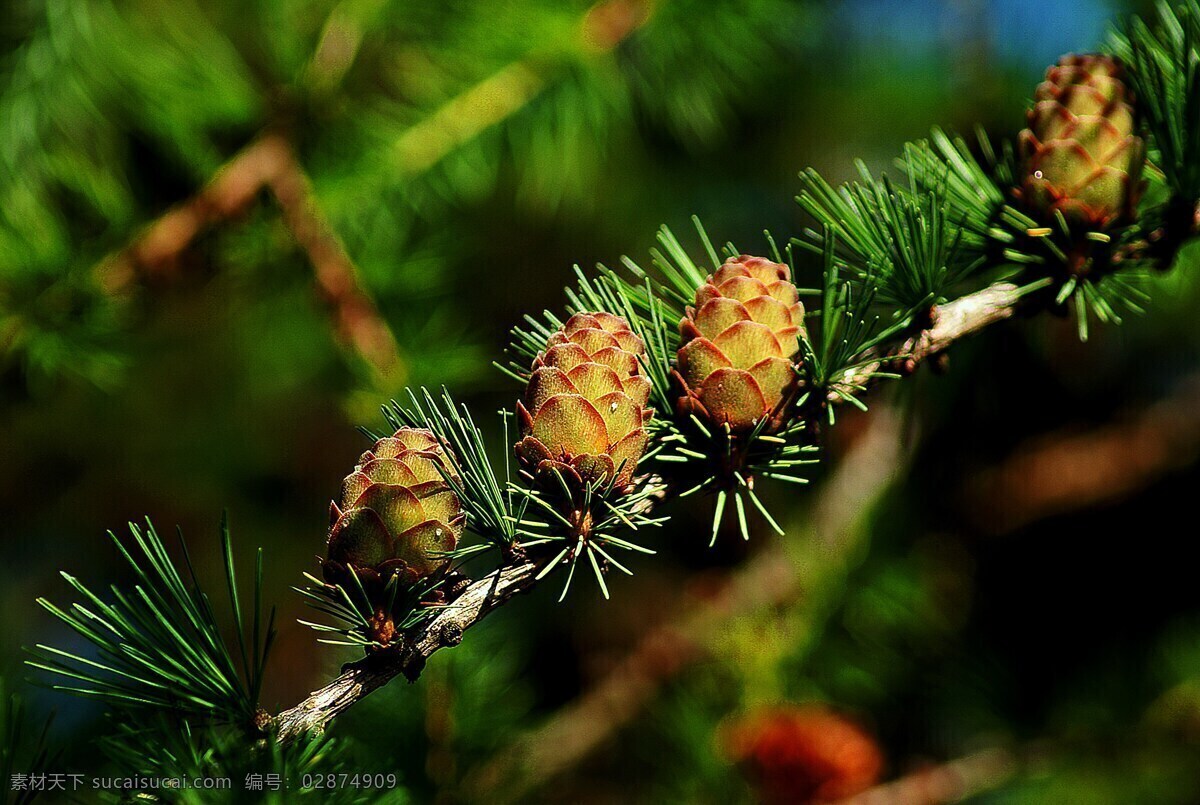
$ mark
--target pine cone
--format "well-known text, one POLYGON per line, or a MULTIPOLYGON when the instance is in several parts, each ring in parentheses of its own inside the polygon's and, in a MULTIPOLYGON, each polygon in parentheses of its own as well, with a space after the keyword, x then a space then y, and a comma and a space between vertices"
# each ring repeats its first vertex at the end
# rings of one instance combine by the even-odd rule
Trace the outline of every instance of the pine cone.
POLYGON ((1069 221, 1100 229, 1131 220, 1141 189, 1140 177, 1145 158, 1145 144, 1137 132, 1132 94, 1122 80, 1124 67, 1114 59, 1103 55, 1068 55, 1047 70, 1045 81, 1036 90, 1034 106, 1027 112, 1028 128, 1021 132, 1020 141, 1025 163, 1025 175, 1019 194, 1027 205, 1048 220, 1059 210, 1069 221))
POLYGON ((338 584, 348 580, 347 573, 351 568, 367 587, 378 588, 396 574, 402 583, 411 584, 444 568, 448 560, 431 553, 452 550, 461 536, 465 519, 460 500, 438 470, 439 466, 456 479, 456 469, 431 431, 404 427, 393 435, 382 439, 361 456, 354 472, 345 479, 339 501, 331 503, 331 525, 323 570, 327 581, 338 584))
POLYGON ((787 266, 758 257, 743 255, 727 260, 696 293, 695 304, 679 324, 684 345, 678 350, 676 375, 684 391, 677 409, 717 424, 727 424, 735 431, 747 431, 769 417, 768 430, 778 429, 786 421, 785 405, 796 386, 795 364, 804 312, 787 266))
POLYGON ((839 801, 859 794, 876 783, 882 770, 883 757, 875 741, 858 726, 842 716, 823 707, 810 705, 802 707, 786 706, 744 717, 725 729, 725 751, 756 789, 760 800, 767 803, 821 803, 839 801))
POLYGON ((516 444, 516 453, 528 472, 543 480, 550 471, 559 471, 575 491, 587 485, 607 483, 615 478, 616 487, 628 486, 648 440, 644 425, 653 413, 647 405, 651 387, 637 360, 644 352, 644 344, 622 317, 602 312, 574 314, 548 341, 546 350, 536 357, 523 403, 518 402, 517 411, 522 439, 516 444))

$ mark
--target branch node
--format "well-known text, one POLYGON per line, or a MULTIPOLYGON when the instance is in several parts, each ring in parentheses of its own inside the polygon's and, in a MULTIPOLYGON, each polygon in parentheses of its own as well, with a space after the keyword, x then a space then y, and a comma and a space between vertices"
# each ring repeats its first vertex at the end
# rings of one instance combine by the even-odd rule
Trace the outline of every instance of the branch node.
POLYGON ((451 647, 459 645, 462 642, 464 635, 462 627, 456 623, 451 622, 443 625, 440 631, 439 638, 442 645, 446 647, 451 647))

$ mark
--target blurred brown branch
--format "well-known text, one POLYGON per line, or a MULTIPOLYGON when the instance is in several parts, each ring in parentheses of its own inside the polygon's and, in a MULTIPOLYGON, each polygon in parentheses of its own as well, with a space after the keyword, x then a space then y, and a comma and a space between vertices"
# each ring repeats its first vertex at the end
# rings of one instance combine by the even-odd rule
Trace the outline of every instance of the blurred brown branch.
POLYGON ((98 265, 96 270, 98 281, 109 293, 120 293, 137 282, 157 282, 172 278, 177 273, 179 259, 199 236, 214 225, 242 213, 272 180, 281 173, 290 159, 290 147, 281 135, 269 134, 256 139, 219 168, 206 185, 193 196, 169 210, 147 226, 128 246, 98 265))
POLYGON ((966 492, 967 508, 976 526, 990 533, 1008 533, 1040 519, 1121 499, 1145 487, 1170 472, 1193 464, 1200 456, 1200 375, 1193 375, 1180 382, 1172 393, 1139 413, 1090 431, 1073 430, 1048 434, 1024 444, 1000 465, 986 470, 970 481, 966 492))
POLYGON ((98 282, 111 293, 119 293, 137 282, 153 283, 173 279, 178 272, 180 259, 203 233, 243 213, 265 189, 273 195, 297 244, 303 249, 313 267, 318 288, 332 314, 338 339, 358 353, 383 377, 393 377, 401 364, 396 340, 375 305, 359 283, 356 268, 319 207, 308 176, 300 164, 290 143, 281 134, 270 132, 259 137, 220 168, 204 189, 155 220, 126 248, 98 266, 98 282))
POLYGON ((356 268, 319 207, 309 178, 289 147, 283 169, 269 184, 270 190, 280 205, 284 218, 297 242, 309 257, 321 295, 332 311, 337 335, 342 342, 351 346, 384 378, 397 377, 401 365, 399 351, 394 335, 371 298, 361 287, 356 268))
MULTIPOLYGON (((97 280, 110 294, 117 294, 140 282, 162 282, 176 278, 181 258, 203 233, 243 213, 265 189, 278 202, 290 231, 313 265, 318 289, 331 310, 338 339, 365 360, 383 378, 396 378, 402 369, 396 339, 371 298, 361 286, 353 262, 316 201, 311 182, 287 139, 275 131, 262 135, 225 163, 199 192, 153 221, 127 246, 97 266, 97 280)), ((407 130, 394 144, 394 170, 405 177, 430 169, 457 148, 524 108, 548 83, 535 59, 528 57, 516 61, 462 91, 407 130)), ((607 54, 650 19, 655 5, 651 0, 601 0, 582 14, 578 34, 581 54, 607 54)), ((340 4, 327 22, 319 46, 306 70, 309 79, 327 88, 337 82, 357 53, 361 33, 340 4)))
POLYGON ((1003 784, 1016 772, 1017 762, 1010 753, 1001 749, 987 749, 946 763, 917 770, 891 782, 877 786, 863 793, 841 801, 840 805, 937 805, 961 801, 1003 784))

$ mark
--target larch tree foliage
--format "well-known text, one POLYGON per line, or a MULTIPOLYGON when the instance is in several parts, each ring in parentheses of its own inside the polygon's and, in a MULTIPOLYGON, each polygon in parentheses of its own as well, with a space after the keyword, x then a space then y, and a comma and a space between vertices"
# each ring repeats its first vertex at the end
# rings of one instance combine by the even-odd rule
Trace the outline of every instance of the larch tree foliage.
MULTIPOLYGON (((188 561, 173 562, 165 541, 148 522, 113 540, 136 581, 104 591, 64 571, 74 604, 40 603, 90 645, 89 651, 38 644, 29 662, 57 689, 103 701, 116 726, 104 749, 139 770, 330 772, 345 763, 329 727, 346 711, 398 677, 418 681, 431 654, 471 639, 470 628, 519 593, 554 584, 562 597, 588 579, 606 596, 620 594, 611 579, 652 561, 657 539, 712 539, 729 522, 749 539, 753 520, 789 539, 759 495, 764 484, 803 485, 844 405, 865 409, 872 388, 900 381, 963 339, 1001 320, 1051 311, 1073 316, 1081 336, 1149 303, 1138 280, 1173 267, 1182 248, 1200 232, 1200 3, 1192 0, 1118 27, 1101 54, 1063 56, 1036 90, 1018 141, 966 140, 941 130, 902 147, 894 171, 835 188, 807 169, 798 202, 816 224, 795 237, 750 244, 720 243, 697 220, 695 237, 681 239, 664 227, 649 261, 578 271, 563 311, 525 317, 500 368, 515 381, 513 406, 495 419, 460 406, 448 390, 415 389, 383 407, 384 422, 366 430, 372 442, 332 497, 329 524, 314 524, 313 548, 323 547, 324 561, 294 588, 312 605, 317 640, 361 648, 362 656, 300 704, 272 713, 259 700, 277 627, 262 584, 262 551, 254 568, 236 569, 227 526, 221 530, 231 624, 222 622, 188 561), (711 510, 712 532, 671 534, 671 514, 684 506, 711 510), (821 257, 820 287, 798 288, 796 260, 806 251, 821 257)), ((669 120, 720 121, 723 79, 691 75, 682 87, 663 87, 673 59, 721 72, 750 68, 721 61, 746 57, 725 42, 720 10, 682 43, 641 4, 609 2, 573 17, 546 13, 546 27, 576 26, 574 51, 528 49, 534 34, 505 43, 506 26, 468 9, 435 45, 447 50, 485 41, 498 52, 458 67, 476 73, 468 90, 421 102, 392 87, 365 125, 349 116, 330 125, 356 127, 353 135, 307 146, 315 162, 338 162, 320 196, 347 252, 364 264, 395 258, 375 251, 370 236, 382 224, 351 216, 364 197, 391 224, 438 199, 463 173, 483 182, 495 147, 540 148, 553 136, 573 161, 590 149, 588 125, 614 125, 645 103, 669 120), (580 129, 548 133, 542 123, 565 103, 579 104, 580 129), (615 56, 603 71, 588 68, 600 52, 615 56), (706 47, 716 60, 691 58, 706 47)), ((107 244, 119 242, 141 216, 116 170, 122 146, 100 128, 85 165, 59 163, 51 151, 35 167, 45 182, 3 205, 5 253, 24 248, 19 288, 78 287, 93 266, 60 267, 78 221, 48 210, 53 190, 69 180, 107 244), (42 221, 43 238, 16 240, 18 212, 42 221)), ((245 91, 209 108, 199 90, 190 114, 189 149, 199 177, 221 164, 220 132, 260 126, 272 100, 255 90, 257 73, 220 47, 193 61, 180 54, 212 44, 207 30, 174 30, 150 52, 159 69, 191 70, 198 88, 227 72, 243 76, 245 91)), ((278 53, 309 104, 352 105, 355 91, 347 48, 377 59, 385 45, 354 40, 355 21, 384 11, 386 3, 346 3, 324 24, 314 54, 278 53)), ((52 7, 54 33, 26 49, 30 87, 53 68, 92 82, 109 76, 65 61, 54 37, 81 36, 98 49, 137 35, 110 9, 91 18, 67 5, 52 7)), ((57 338, 94 338, 112 313, 108 303, 83 292, 94 315, 72 318, 74 329, 45 326, 57 338)), ((56 123, 52 116, 95 112, 63 96, 24 128, 4 116, 14 141, 56 123)), ((50 367, 55 348, 41 343, 31 315, 21 314, 25 359, 50 367)), ((395 24, 424 26, 442 3, 395 24)), ((4 103, 17 109, 25 96, 11 87, 4 103)))
MULTIPOLYGON (((362 389, 391 392, 435 366, 448 383, 474 371, 476 345, 426 301, 445 283, 445 263, 468 248, 446 214, 511 182, 518 203, 546 209, 588 207, 595 180, 617 156, 635 161, 645 126, 687 148, 704 147, 722 138, 748 92, 781 69, 800 44, 806 7, 778 0, 697 4, 619 0, 560 3, 528 0, 491 6, 462 0, 416 8, 390 1, 141 4, 26 0, 13 4, 4 23, 6 80, 0 95, 0 347, 4 370, 39 391, 72 376, 109 387, 120 383, 130 335, 159 291, 206 271, 198 244, 216 252, 216 263, 247 261, 248 244, 271 243, 280 224, 313 272, 315 291, 331 317, 335 337, 362 389), (213 243, 207 233, 233 228, 242 236, 213 243)), ((289 256, 284 248, 250 263, 289 256)))

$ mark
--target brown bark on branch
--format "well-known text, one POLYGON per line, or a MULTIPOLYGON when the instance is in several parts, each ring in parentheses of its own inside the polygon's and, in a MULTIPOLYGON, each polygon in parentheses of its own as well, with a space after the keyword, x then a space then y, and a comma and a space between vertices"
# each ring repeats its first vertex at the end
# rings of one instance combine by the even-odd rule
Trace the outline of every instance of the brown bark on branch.
POLYGON ((993 324, 1011 317, 1022 294, 1022 290, 1013 283, 1000 282, 936 308, 936 320, 933 326, 904 344, 899 351, 899 355, 910 361, 919 362, 943 351, 959 340, 993 324))
MULTIPOLYGON (((933 325, 912 337, 877 361, 849 373, 837 385, 852 393, 859 391, 871 385, 877 373, 883 371, 900 371, 906 374, 911 373, 920 363, 943 352, 956 342, 989 326, 1013 316, 1023 293, 1017 285, 1007 282, 998 282, 976 292, 935 308, 933 325)), ((838 402, 843 398, 831 393, 830 402, 838 402)))
POLYGON ((467 630, 494 609, 515 595, 529 589, 539 568, 531 562, 500 569, 473 583, 435 617, 406 636, 396 649, 370 656, 348 666, 341 675, 297 705, 278 714, 273 720, 277 739, 284 743, 308 732, 321 732, 331 720, 402 673, 412 681, 419 676, 428 658, 440 648, 457 645, 467 630))
POLYGON ((1010 779, 1017 770, 1018 763, 1011 753, 1002 749, 989 749, 942 764, 918 770, 891 782, 874 787, 858 795, 841 801, 838 805, 940 805, 964 800, 1000 786, 1010 779))

